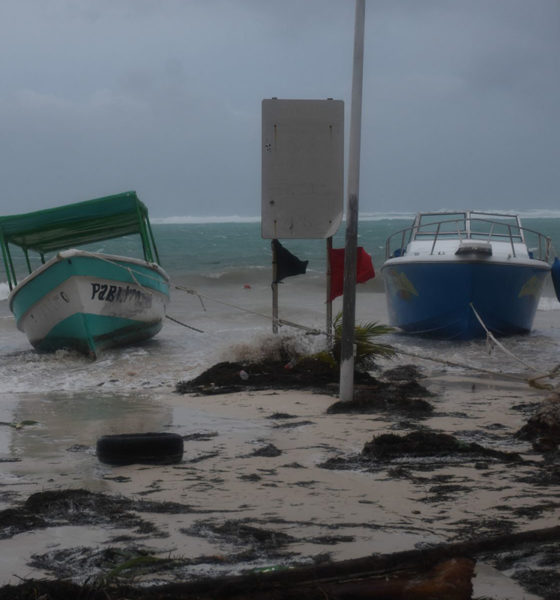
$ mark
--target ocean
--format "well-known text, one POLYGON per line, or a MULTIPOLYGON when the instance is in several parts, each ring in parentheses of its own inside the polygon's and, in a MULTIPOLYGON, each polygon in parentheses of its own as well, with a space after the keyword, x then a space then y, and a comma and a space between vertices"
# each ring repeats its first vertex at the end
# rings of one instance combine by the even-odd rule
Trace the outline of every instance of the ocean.
MULTIPOLYGON (((287 339, 296 352, 321 348, 325 341, 324 335, 311 336, 302 329, 281 326, 279 337, 272 335, 271 321, 272 301, 271 285, 272 277, 270 240, 261 239, 259 219, 228 218, 224 219, 153 218, 152 222, 162 264, 172 278, 173 288, 168 314, 188 327, 169 320, 154 339, 140 346, 110 350, 95 362, 72 352, 61 351, 54 354, 38 354, 30 347, 24 334, 17 330, 7 305, 8 290, 4 274, 0 273, 0 377, 2 394, 25 392, 43 393, 97 390, 126 392, 164 387, 172 389, 177 381, 191 378, 219 360, 245 360, 287 339)), ((405 351, 434 359, 443 356, 457 364, 517 373, 525 371, 524 361, 539 370, 554 368, 560 355, 560 304, 555 298, 552 286, 548 281, 531 335, 509 338, 503 342, 514 357, 495 347, 490 353, 485 341, 455 343, 424 340, 399 333, 389 334, 386 341, 405 351)), ((279 312, 281 318, 309 327, 325 330, 325 240, 282 240, 283 245, 300 259, 309 261, 306 274, 285 279, 279 286, 279 312)), ((359 226, 359 242, 372 256, 377 271, 384 260, 385 242, 388 235, 410 225, 412 214, 362 215, 359 226)), ((386 323, 387 319, 382 280, 378 277, 357 287, 357 322, 375 321, 386 323)), ((524 226, 549 235, 560 247, 560 213, 534 211, 523 215, 524 226)), ((107 241, 91 249, 117 254, 135 254, 137 241, 133 239, 107 241)), ((333 239, 333 247, 343 247, 345 233, 343 225, 333 239)), ((341 311, 342 301, 340 297, 333 302, 333 314, 341 311)))

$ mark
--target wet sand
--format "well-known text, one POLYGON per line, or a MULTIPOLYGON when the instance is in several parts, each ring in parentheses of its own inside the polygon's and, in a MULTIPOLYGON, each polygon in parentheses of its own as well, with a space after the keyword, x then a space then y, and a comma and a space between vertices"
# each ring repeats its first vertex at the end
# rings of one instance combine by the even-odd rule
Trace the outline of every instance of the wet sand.
MULTIPOLYGON (((0 421, 17 426, 0 425, 0 510, 19 508, 34 492, 82 490, 134 501, 125 512, 91 521, 75 519, 69 510, 48 526, 14 532, 5 526, 0 529, 0 585, 31 579, 66 577, 80 583, 115 572, 115 567, 140 555, 177 560, 176 564, 135 574, 136 579, 156 583, 295 564, 347 559, 493 535, 557 526, 560 515, 560 482, 545 479, 559 464, 534 451, 530 443, 514 438, 545 394, 522 384, 496 378, 448 375, 443 369, 420 381, 432 392, 432 413, 421 416, 383 410, 373 414, 327 414, 327 409, 338 399, 332 395, 297 391, 259 391, 207 396, 182 395, 165 390, 126 395, 97 393, 16 394, 3 398, 0 421), (324 468, 328 460, 354 458, 373 437, 388 433, 401 435, 420 430, 444 432, 491 449, 520 454, 520 461, 400 457, 389 462, 345 468, 324 468), (184 436, 184 457, 180 464, 111 466, 100 463, 95 454, 95 441, 103 434, 166 430, 184 436), (131 511, 142 523, 126 520, 131 511), (114 562, 106 560, 109 548, 113 552, 114 562)), ((535 598, 508 577, 516 569, 502 567, 500 572, 483 562, 478 567, 474 597, 535 598)), ((86 510, 77 503, 73 514, 86 510)))

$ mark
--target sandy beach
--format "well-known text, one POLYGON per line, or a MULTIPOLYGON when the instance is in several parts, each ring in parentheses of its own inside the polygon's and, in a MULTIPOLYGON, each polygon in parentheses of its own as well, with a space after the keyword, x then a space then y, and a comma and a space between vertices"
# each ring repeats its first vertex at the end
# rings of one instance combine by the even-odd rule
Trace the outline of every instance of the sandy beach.
MULTIPOLYGON (((135 579, 153 584, 297 564, 341 560, 499 534, 555 527, 560 518, 560 488, 557 465, 514 436, 544 397, 544 392, 507 379, 449 374, 445 369, 419 364, 430 376, 419 381, 432 395, 427 399, 434 410, 419 415, 390 410, 369 414, 328 414, 327 409, 338 399, 332 394, 295 391, 250 391, 208 396, 182 395, 166 389, 123 395, 101 392, 12 395, 14 422, 0 426, 2 469, 0 484, 1 516, 21 507, 32 494, 79 490, 132 502, 118 512, 97 514, 95 518, 76 518, 91 510, 91 498, 77 496, 72 510, 67 508, 50 523, 9 525, 4 517, 0 531, 0 585, 19 583, 22 579, 65 578, 82 583, 115 571, 115 567, 141 555, 176 561, 171 565, 134 574, 135 579), (366 465, 353 461, 374 437, 387 433, 403 435, 416 430, 442 432, 487 448, 521 456, 514 462, 477 457, 400 458, 366 465), (95 454, 96 441, 101 435, 141 431, 175 432, 184 437, 184 457, 180 464, 113 466, 102 464, 95 454)), ((538 599, 509 577, 520 565, 496 571, 490 563, 480 563, 473 597, 538 599)))

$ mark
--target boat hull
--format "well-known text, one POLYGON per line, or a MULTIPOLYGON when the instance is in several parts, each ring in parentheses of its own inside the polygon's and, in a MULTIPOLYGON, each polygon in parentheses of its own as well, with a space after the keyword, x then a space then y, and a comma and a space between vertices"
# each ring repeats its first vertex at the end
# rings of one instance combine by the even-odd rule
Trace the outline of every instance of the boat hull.
POLYGON ((466 340, 485 336, 486 332, 475 313, 477 313, 487 329, 496 335, 507 335, 525 333, 531 330, 545 278, 551 268, 547 264, 537 260, 511 261, 444 259, 435 256, 432 260, 412 260, 404 258, 396 258, 386 261, 382 269, 386 292, 390 324, 410 333, 437 338, 466 340))
POLYGON ((169 277, 159 266, 139 260, 79 251, 67 251, 60 253, 25 279, 15 288, 10 297, 10 307, 15 316, 18 328, 25 332, 31 344, 40 351, 52 351, 64 348, 73 349, 92 356, 97 356, 100 351, 106 348, 139 342, 154 336, 161 328, 169 298, 169 277))

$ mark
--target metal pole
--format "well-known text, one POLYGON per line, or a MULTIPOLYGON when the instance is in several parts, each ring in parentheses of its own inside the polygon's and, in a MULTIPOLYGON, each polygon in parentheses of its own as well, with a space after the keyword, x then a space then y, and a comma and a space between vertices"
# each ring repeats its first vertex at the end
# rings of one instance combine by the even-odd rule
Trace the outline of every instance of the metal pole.
POLYGON ((332 319, 332 310, 331 289, 331 284, 332 268, 330 258, 330 252, 332 248, 332 235, 326 239, 326 262, 327 266, 326 279, 326 322, 327 342, 327 346, 330 351, 332 348, 333 342, 332 319))
POLYGON ((343 318, 341 345, 339 399, 344 402, 353 400, 354 374, 354 337, 356 293, 357 243, 359 196, 359 181, 361 126, 363 70, 364 40, 365 0, 356 0, 356 8, 354 42, 353 71, 349 152, 348 183, 348 200, 346 218, 346 229, 344 277, 343 318))
POLYGON ((271 242, 272 254, 272 272, 273 276, 272 291, 272 330, 274 334, 278 333, 279 322, 278 307, 278 294, 277 271, 277 256, 276 241, 274 238, 271 242))

